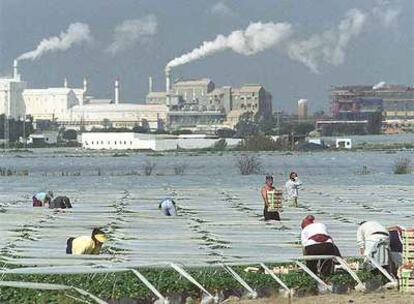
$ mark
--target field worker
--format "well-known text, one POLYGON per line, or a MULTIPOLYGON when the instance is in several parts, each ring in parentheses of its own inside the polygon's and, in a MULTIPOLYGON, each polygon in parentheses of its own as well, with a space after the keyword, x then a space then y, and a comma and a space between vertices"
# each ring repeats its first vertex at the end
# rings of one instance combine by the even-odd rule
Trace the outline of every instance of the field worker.
POLYGON ((269 192, 273 192, 277 189, 273 186, 273 177, 269 175, 270 176, 266 176, 264 185, 261 189, 261 193, 264 203, 264 210, 263 212, 265 221, 272 220, 280 221, 280 217, 279 213, 277 209, 275 210, 270 207, 269 196, 269 192))
POLYGON ((397 277, 398 268, 402 266, 403 262, 403 250, 402 231, 405 229, 400 226, 396 226, 388 227, 387 229, 389 233, 390 237, 390 270, 391 274, 395 277, 397 277))
POLYGON ((290 206, 294 207, 298 207, 298 190, 302 182, 300 181, 296 172, 291 172, 289 176, 289 180, 287 181, 285 185, 286 189, 287 199, 290 206))
MULTIPOLYGON (((315 222, 315 217, 312 215, 308 215, 303 220, 301 224, 301 241, 304 255, 326 255, 341 256, 338 248, 337 248, 328 232, 326 227, 323 223, 315 222)), ((306 264, 309 269, 316 274, 318 274, 318 263, 320 266, 320 274, 325 276, 333 273, 334 269, 334 263, 332 259, 327 259, 323 260, 307 260, 306 264)))
POLYGON ((103 244, 107 239, 107 238, 104 232, 97 228, 94 228, 91 236, 81 236, 74 238, 68 238, 67 243, 66 253, 69 254, 77 255, 90 254, 97 255, 99 254, 103 244))
MULTIPOLYGON (((390 238, 389 233, 386 228, 379 223, 375 221, 364 221, 359 224, 357 232, 357 243, 361 255, 370 257, 380 265, 389 271, 389 260, 390 242, 390 238)), ((368 263, 366 267, 370 270, 375 269, 372 265, 368 263)))
POLYGON ((176 204, 174 200, 170 198, 165 198, 167 199, 163 199, 159 205, 159 210, 160 208, 164 215, 169 216, 177 216, 176 204))
POLYGON ((53 192, 51 191, 47 191, 49 192, 40 192, 36 194, 32 197, 33 205, 33 207, 49 207, 49 205, 53 198, 53 192))
POLYGON ((70 202, 70 199, 66 196, 59 196, 55 198, 54 198, 50 204, 49 203, 49 208, 53 209, 58 208, 64 209, 67 208, 72 208, 72 206, 70 202))

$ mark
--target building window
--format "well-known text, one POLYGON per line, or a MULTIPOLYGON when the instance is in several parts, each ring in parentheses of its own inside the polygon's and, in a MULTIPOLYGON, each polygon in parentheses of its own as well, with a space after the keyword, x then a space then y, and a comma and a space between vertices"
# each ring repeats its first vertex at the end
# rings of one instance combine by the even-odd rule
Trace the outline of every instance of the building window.
POLYGON ((92 141, 91 143, 93 146, 94 142, 94 141, 92 141))
POLYGON ((115 140, 114 142, 115 146, 117 143, 115 140))
POLYGON ((130 141, 130 145, 132 145, 132 141, 130 141))
POLYGON ((107 143, 109 146, 110 142, 110 141, 108 141, 107 143))
POLYGON ((127 143, 125 140, 124 142, 125 146, 127 143))
POLYGON ((101 142, 102 146, 104 143, 102 140, 101 142))

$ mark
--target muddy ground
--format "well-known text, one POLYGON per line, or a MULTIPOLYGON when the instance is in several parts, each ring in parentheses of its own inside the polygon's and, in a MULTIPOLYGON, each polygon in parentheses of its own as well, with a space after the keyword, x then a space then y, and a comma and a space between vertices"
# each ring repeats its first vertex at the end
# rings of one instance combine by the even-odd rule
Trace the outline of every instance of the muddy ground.
MULTIPOLYGON (((335 295, 331 294, 327 295, 309 296, 301 298, 299 297, 294 297, 290 303, 295 304, 312 304, 316 303, 321 304, 350 304, 348 303, 358 304, 414 304, 414 295, 401 293, 396 291, 388 292, 365 293, 355 293, 343 295, 335 295)), ((289 300, 285 298, 270 298, 254 300, 230 300, 225 303, 234 304, 288 304, 289 300)))

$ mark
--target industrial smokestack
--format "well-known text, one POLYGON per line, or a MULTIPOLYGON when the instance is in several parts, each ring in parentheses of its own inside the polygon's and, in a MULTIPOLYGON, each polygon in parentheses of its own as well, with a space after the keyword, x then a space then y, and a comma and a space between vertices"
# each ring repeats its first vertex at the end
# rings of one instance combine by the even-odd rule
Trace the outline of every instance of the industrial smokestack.
POLYGON ((18 70, 18 61, 17 59, 13 61, 13 77, 15 80, 19 80, 20 82, 20 76, 18 70))
POLYGON ((68 81, 66 77, 64 79, 64 88, 68 88, 68 81))
POLYGON ((171 71, 170 67, 167 66, 165 69, 166 85, 166 93, 169 93, 171 88, 171 71))
POLYGON ((88 82, 86 76, 83 80, 83 89, 85 93, 86 93, 86 92, 88 88, 88 82))
POLYGON ((119 79, 116 79, 115 82, 115 104, 119 104, 120 95, 119 90, 119 79))
POLYGON ((153 90, 153 83, 151 75, 148 80, 149 89, 149 93, 151 93, 153 90))

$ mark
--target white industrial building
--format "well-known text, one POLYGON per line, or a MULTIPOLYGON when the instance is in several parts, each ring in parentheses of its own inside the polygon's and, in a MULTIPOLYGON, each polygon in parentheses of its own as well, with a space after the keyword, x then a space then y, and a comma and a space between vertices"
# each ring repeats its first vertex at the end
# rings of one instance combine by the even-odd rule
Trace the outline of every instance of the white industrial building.
MULTIPOLYGON (((179 135, 179 136, 155 134, 144 134, 129 132, 84 132, 81 139, 82 144, 82 148, 94 150, 142 150, 165 151, 180 149, 198 149, 211 147, 220 139, 216 138, 209 138, 204 135, 179 135)), ((240 141, 240 139, 226 139, 227 144, 230 146, 236 146, 240 141)))
POLYGON ((0 79, 0 114, 6 114, 7 117, 16 119, 23 118, 26 111, 26 106, 22 94, 25 89, 27 85, 26 82, 20 81, 20 79, 12 77, 14 78, 4 78, 0 79))
POLYGON ((83 88, 69 88, 67 79, 65 77, 63 87, 42 89, 27 89, 27 83, 22 81, 18 72, 17 61, 14 61, 13 78, 0 78, 0 114, 5 113, 9 118, 20 119, 30 115, 35 123, 39 121, 51 121, 63 126, 75 129, 84 129, 89 130, 95 127, 99 128, 108 127, 108 123, 113 127, 123 127, 132 128, 137 125, 142 125, 144 121, 151 129, 158 129, 163 127, 167 123, 168 117, 168 109, 166 105, 154 105, 126 103, 120 103, 120 98, 119 79, 115 80, 114 87, 114 100, 110 99, 94 99, 86 95, 88 83, 85 78, 83 82, 83 88))
POLYGON ((25 113, 32 116, 34 120, 45 120, 58 121, 64 119, 72 107, 83 104, 85 91, 81 89, 61 88, 48 88, 46 89, 27 89, 23 91, 23 97, 26 109, 25 113))

